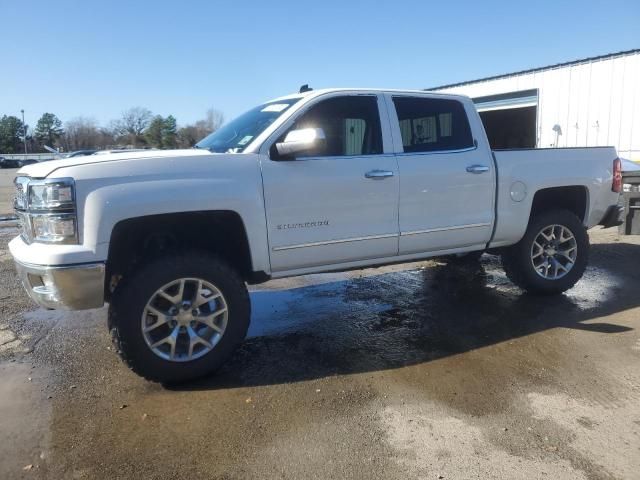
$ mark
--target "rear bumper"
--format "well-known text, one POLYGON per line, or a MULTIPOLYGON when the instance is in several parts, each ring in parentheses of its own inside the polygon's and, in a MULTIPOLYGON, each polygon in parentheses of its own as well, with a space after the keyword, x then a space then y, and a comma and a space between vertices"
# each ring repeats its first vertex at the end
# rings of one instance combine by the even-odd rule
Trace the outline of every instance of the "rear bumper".
POLYGON ((599 225, 601 225, 605 228, 607 228, 621 225, 624 221, 624 207, 621 205, 611 205, 607 210, 599 225))
POLYGON ((39 305, 45 308, 54 309, 79 310, 97 308, 104 306, 104 289, 105 267, 104 263, 99 263, 64 266, 47 266, 22 263, 16 260, 15 263, 18 274, 29 296, 39 305))

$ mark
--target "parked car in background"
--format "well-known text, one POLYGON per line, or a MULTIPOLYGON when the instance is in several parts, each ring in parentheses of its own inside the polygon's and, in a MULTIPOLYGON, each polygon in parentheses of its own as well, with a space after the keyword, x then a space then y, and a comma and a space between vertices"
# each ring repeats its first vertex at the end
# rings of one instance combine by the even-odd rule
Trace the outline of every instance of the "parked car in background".
POLYGON ((19 168, 22 166, 19 160, 15 159, 10 159, 2 157, 0 164, 0 168, 19 168))
POLYGON ((38 161, 34 159, 8 159, 0 156, 0 168, 18 168, 36 163, 38 163, 38 161))
POLYGON ((413 261, 438 256, 487 251, 500 255, 507 275, 518 287, 536 294, 556 294, 568 290, 583 276, 589 257, 588 227, 620 225, 623 208, 618 203, 622 186, 621 164, 614 147, 513 150, 492 151, 474 103, 466 97, 417 91, 331 89, 316 91, 301 89, 300 93, 273 100, 251 110, 199 142, 196 149, 123 151, 86 158, 64 159, 27 167, 17 173, 15 206, 23 232, 8 244, 26 289, 34 300, 46 308, 88 309, 109 304, 108 324, 118 352, 135 372, 151 380, 169 382, 198 378, 220 367, 247 333, 251 310, 246 284, 293 276, 413 261))
POLYGON ((640 164, 627 159, 625 159, 621 158, 622 166, 622 170, 623 172, 634 171, 640 171, 640 164))

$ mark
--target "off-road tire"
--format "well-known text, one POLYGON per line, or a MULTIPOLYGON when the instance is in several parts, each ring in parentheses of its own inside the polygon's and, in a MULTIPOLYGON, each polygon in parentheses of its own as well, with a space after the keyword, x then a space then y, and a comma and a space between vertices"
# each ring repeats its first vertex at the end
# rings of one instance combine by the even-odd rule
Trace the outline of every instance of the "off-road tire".
POLYGON ((246 286, 238 272, 221 259, 207 253, 192 252, 181 254, 176 254, 155 259, 121 281, 113 295, 109 306, 108 325, 115 348, 126 365, 139 375, 150 381, 170 384, 184 382, 206 376, 217 370, 230 356, 239 343, 245 338, 250 320, 250 302, 246 286), (200 278, 214 284, 224 296, 228 309, 228 321, 223 335, 213 349, 204 356, 188 362, 173 362, 162 358, 155 354, 147 344, 142 333, 141 320, 146 304, 157 289, 170 282, 182 278, 200 278))
POLYGON ((531 293, 545 295, 559 294, 573 287, 583 275, 588 262, 589 248, 589 239, 585 228, 577 216, 570 211, 558 209, 538 214, 531 219, 524 236, 518 243, 504 250, 501 256, 503 268, 508 278, 515 284, 531 293), (535 270, 531 260, 531 251, 533 243, 536 237, 543 228, 550 225, 560 225, 570 230, 576 240, 577 252, 573 266, 567 274, 557 279, 546 279, 539 275, 535 270))

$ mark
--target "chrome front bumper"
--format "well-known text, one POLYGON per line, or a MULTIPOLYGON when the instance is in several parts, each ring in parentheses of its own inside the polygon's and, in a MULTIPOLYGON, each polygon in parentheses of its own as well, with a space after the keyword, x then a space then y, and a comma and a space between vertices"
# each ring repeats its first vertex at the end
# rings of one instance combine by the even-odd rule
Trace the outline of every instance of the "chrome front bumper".
POLYGON ((82 310, 102 307, 104 303, 104 287, 105 267, 104 263, 98 263, 64 266, 49 266, 26 264, 15 261, 17 272, 29 296, 42 307, 52 309, 82 310))

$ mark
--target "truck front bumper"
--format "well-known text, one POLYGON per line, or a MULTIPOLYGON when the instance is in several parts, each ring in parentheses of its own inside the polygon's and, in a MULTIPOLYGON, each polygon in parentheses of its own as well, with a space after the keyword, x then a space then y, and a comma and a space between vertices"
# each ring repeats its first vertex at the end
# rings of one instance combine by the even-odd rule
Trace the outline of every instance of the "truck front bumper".
POLYGON ((104 263, 97 263, 63 266, 50 266, 27 264, 15 260, 17 272, 28 294, 36 303, 45 308, 54 309, 79 310, 98 308, 104 306, 104 289, 105 267, 104 263))

